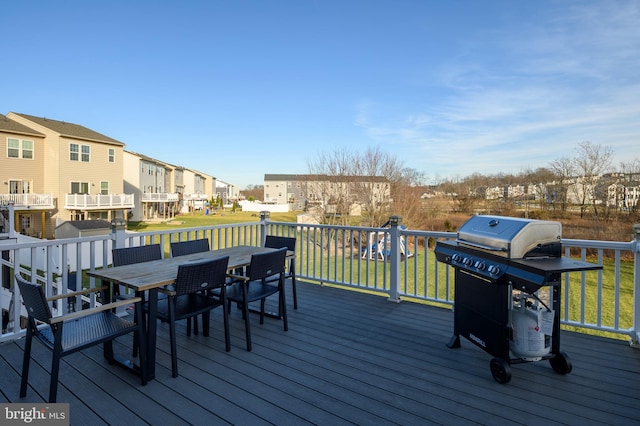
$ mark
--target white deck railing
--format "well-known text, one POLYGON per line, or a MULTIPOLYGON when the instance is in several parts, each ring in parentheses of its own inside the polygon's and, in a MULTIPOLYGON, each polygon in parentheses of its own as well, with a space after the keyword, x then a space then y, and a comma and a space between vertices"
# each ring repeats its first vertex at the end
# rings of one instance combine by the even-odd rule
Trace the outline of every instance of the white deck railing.
POLYGON ((15 208, 19 210, 23 208, 54 208, 54 200, 52 194, 38 194, 31 193, 27 194, 0 194, 0 205, 6 205, 13 204, 15 208))
POLYGON ((84 210, 99 209, 126 208, 135 208, 133 194, 109 194, 105 195, 97 194, 66 194, 64 209, 80 209, 84 210))
MULTIPOLYGON (((297 277, 323 285, 337 285, 384 294, 392 301, 410 300, 452 307, 454 290, 453 268, 436 261, 433 249, 436 240, 456 238, 456 233, 406 230, 394 224, 389 228, 350 227, 272 222, 263 216, 261 222, 133 233, 117 229, 105 236, 20 243, 6 241, 0 248, 2 255, 2 308, 8 311, 10 305, 20 306, 18 295, 8 290, 13 288, 12 277, 16 267, 26 277, 45 286, 48 295, 67 290, 68 271, 91 270, 110 266, 112 248, 157 243, 165 247, 165 257, 169 252, 169 242, 207 237, 213 249, 241 244, 260 245, 267 233, 297 237, 297 277)), ((595 330, 629 338, 633 346, 638 344, 640 329, 640 226, 636 225, 634 230, 636 238, 629 242, 615 242, 566 239, 562 241, 566 255, 602 264, 603 270, 563 274, 561 319, 564 325, 583 331, 595 330)), ((13 339, 23 332, 12 326, 20 323, 20 312, 13 309, 10 315, 5 315, 1 340, 13 339)), ((77 284, 100 285, 92 279, 79 275, 77 284)))
POLYGON ((141 197, 141 202, 175 202, 179 201, 179 193, 143 193, 141 197))

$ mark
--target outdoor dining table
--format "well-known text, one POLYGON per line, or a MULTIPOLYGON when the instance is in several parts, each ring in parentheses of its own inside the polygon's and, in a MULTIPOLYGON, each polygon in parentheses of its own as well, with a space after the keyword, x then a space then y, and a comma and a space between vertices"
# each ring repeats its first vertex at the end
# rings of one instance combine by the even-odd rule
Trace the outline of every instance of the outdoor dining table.
MULTIPOLYGON (((147 355, 147 381, 155 378, 156 331, 158 290, 175 282, 179 265, 227 256, 229 256, 228 270, 232 271, 249 266, 252 254, 258 254, 276 250, 277 249, 255 246, 236 246, 227 248, 195 253, 188 255, 163 259, 108 268, 87 272, 88 276, 94 277, 102 280, 103 285, 120 285, 133 290, 136 296, 143 298, 141 303, 148 302, 147 320, 145 327, 147 355)), ((115 361, 139 374, 139 369, 132 360, 119 357, 115 361)), ((293 251, 287 255, 293 255, 293 251)))

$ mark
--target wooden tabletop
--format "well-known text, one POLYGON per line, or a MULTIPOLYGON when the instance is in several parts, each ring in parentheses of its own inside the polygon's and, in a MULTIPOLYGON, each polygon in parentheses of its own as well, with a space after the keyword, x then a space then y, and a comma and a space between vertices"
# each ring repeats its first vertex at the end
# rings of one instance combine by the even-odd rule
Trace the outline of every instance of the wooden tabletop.
POLYGON ((276 249, 254 246, 235 246, 228 248, 157 260, 109 268, 88 272, 87 275, 127 287, 137 291, 142 291, 173 284, 177 275, 179 265, 213 259, 229 255, 228 269, 231 270, 249 265, 252 255, 272 251, 276 249))

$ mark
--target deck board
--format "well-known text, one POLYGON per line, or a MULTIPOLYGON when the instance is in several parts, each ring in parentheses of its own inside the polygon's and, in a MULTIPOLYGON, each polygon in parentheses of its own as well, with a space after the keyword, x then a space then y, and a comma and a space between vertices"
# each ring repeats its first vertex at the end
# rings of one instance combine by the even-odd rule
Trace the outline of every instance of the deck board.
MULTIPOLYGON (((408 302, 392 303, 379 296, 299 282, 299 310, 293 310, 289 301, 289 332, 283 332, 281 322, 270 319, 260 326, 257 316, 252 316, 253 352, 245 351, 244 325, 235 306, 231 315, 232 351, 225 353, 220 311, 212 315, 211 336, 187 336, 184 324, 178 325, 179 378, 171 378, 168 325, 159 323, 156 379, 143 388, 137 378, 118 367, 108 365, 99 346, 64 358, 58 400, 70 403, 73 424, 331 424, 569 424, 640 424, 640 350, 630 348, 626 342, 562 331, 561 348, 571 356, 574 371, 564 376, 554 373, 547 361, 512 365, 512 382, 502 386, 494 381, 488 367, 491 356, 462 338, 462 348, 453 350, 446 347, 454 326, 451 310, 408 302)), ((23 400, 18 397, 23 341, 0 343, 0 402, 42 402, 48 392, 50 353, 35 342, 28 395, 23 400)), ((119 338, 115 350, 129 353, 130 338, 119 338)))

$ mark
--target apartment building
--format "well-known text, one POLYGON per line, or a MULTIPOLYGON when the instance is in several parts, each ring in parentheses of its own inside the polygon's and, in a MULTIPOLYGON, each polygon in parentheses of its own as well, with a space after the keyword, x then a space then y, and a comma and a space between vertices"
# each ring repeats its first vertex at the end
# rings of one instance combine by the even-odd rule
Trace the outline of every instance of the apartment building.
POLYGON ((264 174, 264 202, 274 204, 289 204, 291 210, 309 211, 315 207, 323 209, 327 213, 334 213, 338 210, 346 210, 339 213, 347 213, 351 215, 359 215, 360 210, 374 208, 378 205, 387 203, 391 200, 390 185, 387 179, 381 176, 336 176, 303 174, 264 174))

